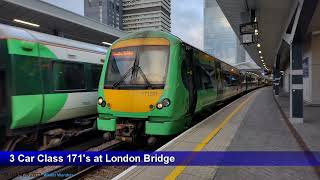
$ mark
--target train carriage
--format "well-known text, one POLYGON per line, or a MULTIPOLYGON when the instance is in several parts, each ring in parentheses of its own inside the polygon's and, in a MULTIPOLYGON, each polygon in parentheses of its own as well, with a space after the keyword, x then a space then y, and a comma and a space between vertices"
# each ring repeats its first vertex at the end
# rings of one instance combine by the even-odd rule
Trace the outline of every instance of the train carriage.
POLYGON ((0 24, 0 124, 1 140, 8 142, 7 149, 11 149, 14 144, 20 139, 33 139, 29 137, 37 136, 45 129, 50 126, 48 130, 57 129, 61 136, 65 135, 67 126, 64 120, 86 117, 93 117, 97 114, 96 105, 98 84, 102 67, 102 60, 105 58, 106 48, 94 45, 45 34, 24 29, 0 24))
POLYGON ((237 69, 185 43, 178 38, 168 33, 155 31, 144 31, 135 33, 129 35, 116 41, 107 52, 107 57, 102 71, 98 93, 99 97, 98 102, 98 107, 99 117, 97 121, 98 129, 106 131, 105 138, 111 138, 115 137, 127 141, 134 141, 142 137, 147 137, 149 143, 154 144, 156 137, 170 136, 184 131, 194 120, 193 116, 209 109, 217 103, 244 92, 247 90, 246 80, 247 75, 242 73, 237 69))

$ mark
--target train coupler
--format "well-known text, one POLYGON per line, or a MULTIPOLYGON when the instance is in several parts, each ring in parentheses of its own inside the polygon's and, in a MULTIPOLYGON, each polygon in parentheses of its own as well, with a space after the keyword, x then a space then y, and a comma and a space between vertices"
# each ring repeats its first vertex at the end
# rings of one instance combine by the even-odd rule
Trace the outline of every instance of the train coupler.
POLYGON ((134 137, 136 136, 135 132, 136 126, 133 124, 117 124, 116 129, 116 139, 121 141, 130 142, 128 143, 133 143, 135 138, 134 137))

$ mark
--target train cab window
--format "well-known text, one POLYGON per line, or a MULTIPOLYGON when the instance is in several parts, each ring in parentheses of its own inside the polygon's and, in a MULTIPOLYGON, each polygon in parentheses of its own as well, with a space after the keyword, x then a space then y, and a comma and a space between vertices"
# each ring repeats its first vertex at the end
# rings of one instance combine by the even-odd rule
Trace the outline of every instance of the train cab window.
MULTIPOLYGON (((167 74, 167 68, 169 56, 169 48, 165 46, 144 46, 140 48, 139 57, 139 65, 141 69, 150 82, 150 83, 155 84, 164 84, 167 74)), ((144 84, 145 80, 141 77, 142 78, 137 78, 136 83, 140 84, 144 84)))
POLYGON ((63 90, 82 90, 86 88, 85 79, 84 66, 83 64, 75 63, 68 63, 54 62, 53 67, 54 86, 56 91, 63 90))
POLYGON ((91 72, 90 70, 91 76, 91 81, 92 87, 93 89, 97 89, 98 87, 101 74, 102 69, 102 65, 91 65, 91 72))
POLYGON ((167 69, 169 57, 169 46, 141 46, 139 47, 133 47, 121 48, 113 50, 109 59, 107 71, 105 81, 106 87, 110 88, 119 87, 129 88, 138 87, 145 88, 149 85, 158 87, 159 86, 164 87, 165 82, 167 74, 167 69))

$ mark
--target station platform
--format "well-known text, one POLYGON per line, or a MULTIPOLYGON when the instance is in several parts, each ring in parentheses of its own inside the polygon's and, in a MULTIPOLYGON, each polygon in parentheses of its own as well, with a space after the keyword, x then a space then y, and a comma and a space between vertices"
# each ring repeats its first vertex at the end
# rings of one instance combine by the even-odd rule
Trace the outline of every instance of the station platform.
MULTIPOLYGON (((300 127, 301 131, 297 132, 292 132, 292 128, 287 123, 284 111, 286 98, 282 97, 274 98, 271 86, 253 91, 243 96, 212 115, 200 123, 180 135, 156 151, 300 151, 304 149, 307 144, 301 145, 303 140, 299 139, 295 133, 301 132, 306 134, 299 137, 312 137, 314 132, 308 132, 304 127, 300 127)), ((202 180, 213 179, 221 180, 228 179, 262 180, 277 179, 285 180, 300 179, 319 179, 319 171, 313 167, 245 167, 201 166, 172 166, 168 167, 142 166, 133 166, 128 169, 113 179, 198 179, 202 180)), ((319 147, 313 147, 312 151, 316 149, 319 147)), ((316 134, 320 135, 320 130, 316 134)))
MULTIPOLYGON (((320 136, 320 104, 312 104, 305 102, 304 105, 303 109, 304 119, 304 123, 292 124, 292 125, 297 132, 301 137, 306 145, 307 145, 309 149, 307 150, 316 151, 320 151, 320 142, 319 144, 320 136)), ((289 114, 290 108, 289 104, 290 102, 290 97, 289 93, 285 92, 281 92, 280 91, 279 96, 275 96, 276 101, 279 106, 280 106, 280 110, 283 111, 284 115, 288 120, 290 116, 289 114)))

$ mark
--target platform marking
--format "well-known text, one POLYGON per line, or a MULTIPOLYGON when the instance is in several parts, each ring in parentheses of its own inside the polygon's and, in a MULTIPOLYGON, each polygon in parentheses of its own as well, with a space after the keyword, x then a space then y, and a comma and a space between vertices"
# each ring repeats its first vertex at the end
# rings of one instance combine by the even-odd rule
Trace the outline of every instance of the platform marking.
MULTIPOLYGON (((232 112, 224 119, 222 123, 219 124, 219 126, 212 130, 208 135, 208 136, 203 139, 193 150, 194 152, 198 152, 202 150, 219 132, 242 108, 246 105, 253 96, 252 94, 250 97, 249 97, 244 101, 232 112)), ((165 177, 165 180, 172 180, 177 178, 186 168, 186 166, 177 166, 169 175, 165 177)))
MULTIPOLYGON (((207 121, 205 120, 202 121, 189 129, 185 131, 179 135, 163 146, 156 150, 157 151, 163 151, 168 147, 174 143, 180 138, 192 131, 194 129, 198 127, 207 121)), ((114 180, 118 180, 122 178, 128 174, 136 168, 139 166, 132 166, 130 167, 112 179, 114 180)), ((228 104, 227 105, 216 112, 208 117, 209 118, 214 116, 215 115, 220 113, 226 109, 229 108, 240 101, 242 97, 240 98, 235 100, 228 104)), ((144 170, 140 170, 139 173, 140 173, 144 170)), ((249 92, 248 96, 250 94, 249 92)), ((244 97, 248 95, 243 96, 244 97)), ((252 92, 254 92, 253 90, 252 92)), ((253 96, 252 94, 251 96, 253 96)))

